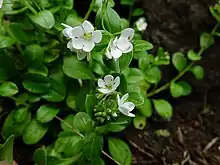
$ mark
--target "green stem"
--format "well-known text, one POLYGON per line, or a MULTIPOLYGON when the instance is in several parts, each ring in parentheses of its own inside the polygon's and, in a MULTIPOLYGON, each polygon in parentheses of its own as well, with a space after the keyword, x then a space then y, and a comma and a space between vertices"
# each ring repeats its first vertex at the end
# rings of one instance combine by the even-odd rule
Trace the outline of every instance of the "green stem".
MULTIPOLYGON (((68 123, 62 119, 60 117, 56 116, 56 119, 63 123, 68 127, 74 131, 72 132, 74 132, 80 136, 83 137, 85 136, 83 135, 77 131, 68 123)), ((104 151, 102 149, 102 153, 117 164, 118 165, 122 165, 118 162, 104 151)))
POLYGON ((38 12, 27 2, 29 1, 24 1, 25 3, 24 4, 33 14, 37 14, 38 12))
POLYGON ((18 10, 16 10, 9 12, 4 13, 7 15, 14 15, 19 14, 27 10, 28 8, 29 7, 24 7, 18 10))
POLYGON ((88 19, 92 11, 95 4, 96 0, 92 0, 91 4, 90 5, 89 9, 86 14, 84 18, 84 21, 88 19))
MULTIPOLYGON (((183 75, 191 69, 195 63, 196 62, 191 62, 188 66, 175 77, 169 82, 165 84, 159 88, 147 94, 147 97, 155 96, 154 95, 159 93, 169 88, 169 87, 171 83, 176 81, 180 79, 183 75)), ((218 24, 220 23, 216 24, 212 31, 211 30, 211 35, 214 35, 220 24, 218 24)), ((198 53, 199 56, 203 55, 201 54, 207 49, 202 49, 202 47, 198 53)))

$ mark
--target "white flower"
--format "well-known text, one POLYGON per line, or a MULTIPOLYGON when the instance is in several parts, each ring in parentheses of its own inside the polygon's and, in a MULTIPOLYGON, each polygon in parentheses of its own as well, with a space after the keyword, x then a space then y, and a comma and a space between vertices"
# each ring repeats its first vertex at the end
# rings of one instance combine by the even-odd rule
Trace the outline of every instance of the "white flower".
POLYGON ((2 8, 3 2, 3 0, 0 0, 0 8, 2 8))
POLYGON ((136 23, 137 28, 139 31, 143 31, 146 30, 148 24, 147 23, 145 18, 143 17, 141 17, 141 19, 140 17, 136 23))
POLYGON ((82 50, 86 52, 91 52, 91 51, 94 47, 96 43, 100 43, 102 39, 102 34, 100 30, 94 30, 94 28, 92 24, 88 21, 84 21, 82 25, 80 26, 72 27, 68 25, 64 24, 61 25, 65 26, 65 29, 63 31, 64 36, 71 39, 66 46, 72 50, 73 49, 82 50))
POLYGON ((135 115, 131 113, 130 112, 135 108, 135 104, 131 102, 126 102, 129 96, 128 92, 127 94, 125 94, 120 100, 120 96, 118 94, 117 97, 118 107, 120 112, 127 116, 131 117, 135 117, 135 115))
POLYGON ((120 77, 118 76, 114 79, 115 78, 111 75, 107 75, 104 77, 104 81, 103 79, 99 79, 98 82, 99 89, 98 89, 101 93, 108 94, 114 92, 120 84, 120 77))
POLYGON ((133 44, 131 42, 134 36, 134 30, 131 28, 126 28, 121 32, 121 36, 119 38, 117 37, 112 41, 110 41, 109 47, 107 49, 106 54, 107 58, 116 60, 121 57, 123 53, 128 53, 132 51, 133 49, 133 44))

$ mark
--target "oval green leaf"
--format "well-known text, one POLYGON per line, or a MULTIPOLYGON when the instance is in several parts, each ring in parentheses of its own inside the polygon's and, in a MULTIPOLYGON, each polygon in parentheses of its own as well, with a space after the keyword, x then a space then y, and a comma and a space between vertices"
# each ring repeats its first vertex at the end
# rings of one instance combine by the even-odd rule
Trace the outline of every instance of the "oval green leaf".
POLYGON ((159 99, 161 100, 153 100, 154 106, 157 112, 161 117, 165 119, 169 119, 171 118, 173 113, 173 109, 169 102, 168 102, 165 100, 159 99))
POLYGON ((42 106, 37 110, 36 115, 37 120, 42 123, 46 123, 50 121, 54 118, 55 118, 57 114, 59 111, 59 109, 53 106, 49 105, 44 105, 42 106))

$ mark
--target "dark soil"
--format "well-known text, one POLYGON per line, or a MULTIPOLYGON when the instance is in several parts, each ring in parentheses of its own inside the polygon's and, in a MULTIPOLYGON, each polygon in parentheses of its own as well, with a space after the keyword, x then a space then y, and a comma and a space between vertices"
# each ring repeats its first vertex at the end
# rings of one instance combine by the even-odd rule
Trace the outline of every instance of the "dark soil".
MULTIPOLYGON (((183 78, 193 85, 193 92, 190 96, 184 97, 178 99, 172 100, 174 107, 174 116, 170 122, 161 122, 153 117, 148 120, 148 125, 146 129, 142 131, 138 131, 130 127, 126 132, 126 138, 130 143, 134 152, 133 160, 132 164, 145 165, 220 165, 220 78, 220 58, 219 53, 220 41, 216 39, 216 44, 204 53, 204 57, 200 63, 205 69, 206 74, 205 79, 201 81, 195 80, 191 74, 187 75, 183 78), (171 132, 171 136, 166 138, 155 135, 154 131, 158 129, 166 129, 171 132)), ((145 33, 145 38, 157 45, 165 47, 169 52, 180 51, 186 51, 191 48, 197 48, 199 45, 199 35, 204 31, 210 31, 215 23, 208 10, 208 6, 214 3, 215 1, 208 0, 142 0, 142 5, 145 11, 149 26, 145 33)), ((164 71, 164 80, 172 77, 169 69, 164 71)), ((163 94, 167 98, 168 92, 163 94)))

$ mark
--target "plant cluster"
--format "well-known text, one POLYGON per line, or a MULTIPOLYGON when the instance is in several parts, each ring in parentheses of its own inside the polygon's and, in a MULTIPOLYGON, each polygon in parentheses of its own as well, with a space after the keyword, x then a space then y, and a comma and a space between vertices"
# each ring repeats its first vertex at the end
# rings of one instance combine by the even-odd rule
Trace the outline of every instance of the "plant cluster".
MULTIPOLYGON (((188 82, 178 80, 186 73, 191 71, 199 81, 204 77, 204 70, 202 66, 195 64, 202 58, 201 54, 214 43, 214 35, 220 36, 217 31, 219 22, 210 33, 204 32, 200 38, 200 51, 189 50, 187 54, 177 52, 171 56, 163 48, 159 48, 155 56, 149 52, 153 47, 151 43, 142 39, 141 34, 147 27, 146 19, 139 17, 144 14, 142 9, 134 7, 134 1, 128 0, 121 0, 121 5, 128 5, 131 9, 128 18, 121 18, 113 8, 115 4, 113 0, 92 0, 89 9, 84 18, 81 18, 73 8, 74 0, 4 0, 0 13, 0 96, 7 101, 13 100, 15 108, 9 112, 1 111, 2 115, 7 114, 1 132, 2 137, 7 141, 0 146, 0 160, 6 160, 12 165, 13 161, 13 139, 20 137, 26 145, 39 144, 40 148, 36 149, 33 158, 36 165, 70 165, 74 164, 105 165, 102 154, 118 164, 127 165, 131 164, 132 155, 128 145, 120 139, 108 136, 112 132, 122 132, 132 121, 135 128, 142 129, 146 126, 147 119, 154 113, 166 120, 171 120, 173 109, 170 103, 162 98, 156 99, 153 96, 169 88, 172 97, 188 96, 193 89, 188 82), (160 66, 165 65, 170 65, 171 62, 179 73, 169 82, 162 86, 162 74, 160 66), (91 11, 96 13, 95 23, 89 21, 91 11), (105 142, 108 147, 109 155, 103 148, 105 142), (131 18, 139 19, 131 26, 131 18)), ((218 4, 209 8, 213 16, 220 22, 220 5, 218 4)))

